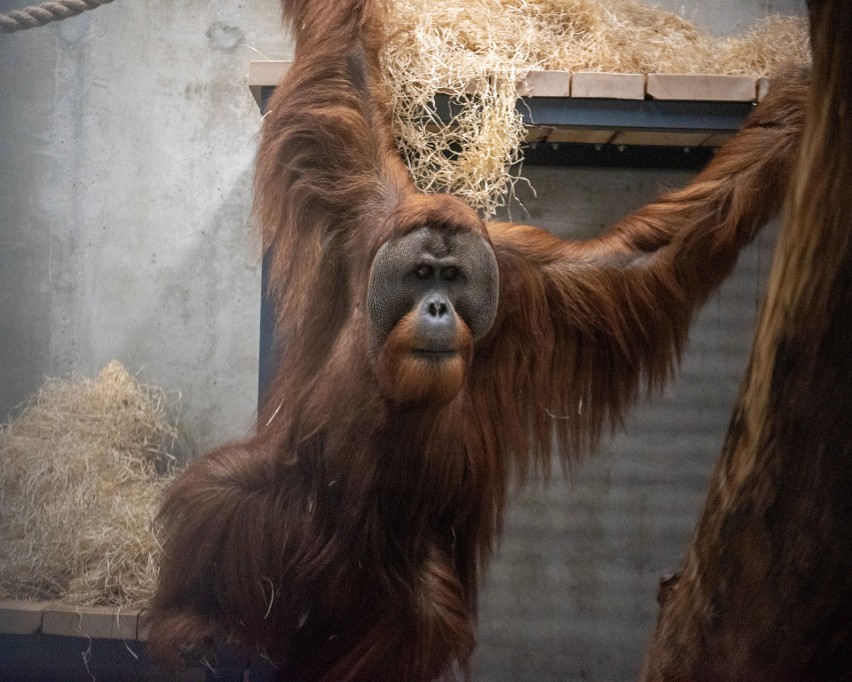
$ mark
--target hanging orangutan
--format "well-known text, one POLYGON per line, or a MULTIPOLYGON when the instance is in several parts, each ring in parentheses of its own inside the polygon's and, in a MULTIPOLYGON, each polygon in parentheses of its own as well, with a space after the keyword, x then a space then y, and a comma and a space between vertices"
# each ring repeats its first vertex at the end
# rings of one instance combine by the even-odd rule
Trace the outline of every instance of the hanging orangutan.
POLYGON ((159 587, 151 606, 149 648, 173 661, 193 656, 210 641, 227 636, 267 652, 288 680, 423 681, 466 674, 474 643, 478 580, 500 525, 510 476, 523 475, 531 461, 547 463, 555 445, 564 459, 593 446, 604 425, 619 423, 645 381, 653 390, 672 374, 694 313, 730 271, 739 252, 779 207, 801 129, 806 77, 800 72, 778 83, 736 136, 692 183, 627 217, 604 236, 585 242, 565 242, 530 226, 485 222, 457 197, 418 192, 396 149, 378 78, 383 8, 378 0, 282 0, 296 39, 295 63, 269 102, 256 168, 255 207, 268 257, 283 356, 251 437, 212 452, 192 462, 167 492, 159 517, 164 551, 159 587))

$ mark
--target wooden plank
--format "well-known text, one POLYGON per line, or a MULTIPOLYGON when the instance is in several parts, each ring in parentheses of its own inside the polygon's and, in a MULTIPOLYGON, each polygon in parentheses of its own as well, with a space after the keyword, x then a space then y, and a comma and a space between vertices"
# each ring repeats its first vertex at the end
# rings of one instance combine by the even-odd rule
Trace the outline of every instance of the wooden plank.
MULTIPOLYGON (((518 96, 631 99, 636 100, 643 99, 646 93, 656 99, 730 101, 752 101, 763 96, 768 88, 769 80, 765 78, 755 79, 750 76, 731 76, 707 74, 694 75, 678 74, 648 74, 646 88, 646 76, 642 74, 587 72, 570 73, 563 71, 531 71, 525 80, 517 84, 518 96)), ((261 88, 278 85, 292 65, 292 60, 254 60, 249 62, 248 85, 255 99, 259 104, 261 88)), ((463 90, 468 94, 476 94, 481 88, 472 80, 463 90)), ((443 88, 442 93, 451 94, 455 93, 443 88)))
POLYGON ((588 72, 577 72, 572 75, 571 84, 571 97, 578 98, 604 98, 642 100, 645 96, 645 74, 604 73, 588 72))
POLYGON ((146 620, 146 613, 144 610, 139 613, 136 638, 140 641, 147 641, 150 631, 150 626, 146 620))
POLYGON ((702 144, 701 146, 710 147, 718 147, 720 146, 733 137, 734 133, 730 132, 726 133, 718 133, 710 135, 702 144))
POLYGON ((606 144, 613 136, 615 131, 609 130, 581 129, 582 128, 554 128, 551 133, 547 138, 547 142, 554 142, 594 144, 606 144))
POLYGON ((648 74, 646 93, 655 99, 668 100, 727 101, 754 101, 756 94, 756 79, 749 76, 667 74, 648 74))
POLYGON ((611 139, 611 144, 622 145, 680 146, 687 147, 700 146, 710 136, 706 132, 688 132, 656 131, 636 130, 634 131, 620 131, 611 139))
POLYGON ((571 78, 570 72, 558 71, 530 71, 525 80, 517 83, 517 95, 523 97, 566 97, 570 96, 571 78))
POLYGON ((543 142, 548 139, 549 135, 552 133, 553 129, 549 127, 545 127, 527 126, 525 133, 525 142, 530 143, 543 142))
POLYGON ((137 632, 139 609, 120 609, 112 607, 91 607, 57 604, 53 604, 46 607, 43 613, 42 630, 44 634, 102 639, 115 639, 136 640, 137 632))
POLYGON ((286 60, 258 60, 249 62, 248 86, 259 107, 261 102, 261 89, 266 86, 277 86, 292 65, 292 61, 286 60))
POLYGON ((757 91, 756 93, 757 97, 757 101, 762 101, 768 92, 771 82, 769 78, 762 77, 757 79, 756 85, 757 91))
POLYGON ((43 613, 46 603, 17 600, 0 600, 0 633, 9 634, 28 635, 37 633, 41 629, 43 613))
MULTIPOLYGON (((476 79, 471 79, 465 82, 461 92, 467 95, 475 95, 486 90, 486 84, 489 79, 481 78, 476 79)), ((440 94, 444 94, 452 96, 460 94, 458 88, 447 88, 438 88, 437 92, 440 94)))

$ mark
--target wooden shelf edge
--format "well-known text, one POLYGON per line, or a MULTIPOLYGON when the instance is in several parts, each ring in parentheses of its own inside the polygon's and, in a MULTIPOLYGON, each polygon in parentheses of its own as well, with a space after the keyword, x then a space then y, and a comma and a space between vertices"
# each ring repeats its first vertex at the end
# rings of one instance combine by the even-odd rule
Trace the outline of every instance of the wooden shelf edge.
MULTIPOLYGON (((637 100, 649 97, 656 99, 678 101, 726 101, 739 102, 758 101, 767 92, 770 81, 766 78, 710 74, 634 74, 595 72, 531 71, 526 78, 516 85, 519 97, 553 97, 604 98, 637 100)), ((282 79, 292 64, 292 60, 254 60, 249 62, 248 85, 257 103, 261 104, 261 90, 266 87, 275 87, 282 79)))
POLYGON ((140 640, 140 608, 78 606, 59 602, 33 602, 18 600, 0 600, 0 634, 32 635, 38 634, 105 639, 140 640))

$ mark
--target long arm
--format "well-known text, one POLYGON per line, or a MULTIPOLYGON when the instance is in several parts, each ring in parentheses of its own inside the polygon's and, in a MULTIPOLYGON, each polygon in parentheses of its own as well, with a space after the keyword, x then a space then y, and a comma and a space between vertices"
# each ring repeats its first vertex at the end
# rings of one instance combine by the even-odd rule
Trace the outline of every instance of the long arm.
POLYGON ((271 266, 271 290, 279 319, 304 321, 286 330, 289 345, 298 343, 296 336, 304 333, 306 338, 333 337, 328 331, 339 329, 353 291, 350 272, 362 273, 365 245, 371 235, 364 232, 380 229, 390 211, 402 197, 416 191, 396 148, 379 76, 378 53, 383 40, 381 0, 336 1, 283 0, 283 9, 296 41, 295 63, 268 102, 257 159, 254 210, 271 266), (328 300, 340 303, 338 309, 327 305, 328 300), (310 286, 312 298, 302 294, 310 286))
POLYGON ((670 193, 623 219, 603 236, 586 242, 563 241, 531 226, 492 224, 489 228, 500 268, 501 286, 498 318, 489 337, 479 347, 473 384, 497 424, 521 424, 523 429, 498 434, 523 466, 531 454, 548 462, 554 427, 563 456, 592 446, 606 423, 617 424, 636 398, 643 381, 653 390, 670 376, 683 348, 694 311, 708 298, 733 268, 740 250, 780 208, 803 125, 807 78, 805 70, 794 70, 777 80, 767 98, 758 105, 743 127, 686 188, 670 193), (508 368, 497 380, 505 391, 489 389, 488 367, 508 368))
POLYGON ((267 292, 274 304, 278 334, 286 346, 274 384, 287 383, 280 389, 273 386, 259 412, 259 426, 275 418, 276 425, 293 423, 278 413, 282 400, 300 403, 292 391, 309 389, 322 367, 328 366, 335 342, 362 298, 371 240, 378 239, 390 213, 406 197, 417 192, 396 148, 380 79, 378 56, 383 39, 383 0, 282 0, 283 13, 296 41, 295 62, 267 103, 255 171, 254 212, 269 267, 269 287, 267 292))
MULTIPOLYGON (((266 252, 270 255, 277 320, 286 322, 287 357, 281 370, 282 386, 265 415, 261 412, 258 431, 274 419, 274 426, 298 423, 291 413, 304 404, 317 372, 341 333, 358 289, 350 280, 363 276, 365 232, 381 225, 399 199, 414 188, 395 148, 386 111, 379 93, 377 55, 381 37, 379 0, 284 0, 282 5, 296 38, 296 62, 269 101, 258 152, 255 187, 255 212, 266 252)), ((321 579, 313 563, 329 539, 310 523, 314 494, 303 471, 296 468, 293 449, 281 445, 280 435, 266 433, 241 443, 229 444, 192 462, 166 494, 158 518, 164 550, 160 583, 149 612, 151 650, 167 658, 200 656, 205 641, 230 634, 251 642, 287 648, 307 610, 315 582, 321 579)))

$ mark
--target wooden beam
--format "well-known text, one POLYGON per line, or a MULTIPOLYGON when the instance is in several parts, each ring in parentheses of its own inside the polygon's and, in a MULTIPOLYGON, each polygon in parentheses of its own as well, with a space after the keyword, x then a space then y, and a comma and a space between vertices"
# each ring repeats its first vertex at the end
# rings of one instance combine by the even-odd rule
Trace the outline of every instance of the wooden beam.
POLYGON ((135 640, 137 636, 139 609, 120 609, 113 607, 93 607, 62 604, 50 604, 43 610, 42 629, 43 634, 94 638, 135 640))
POLYGON ((275 86, 282 80, 292 64, 292 60, 256 60, 249 63, 248 82, 249 88, 258 106, 261 106, 261 89, 266 86, 275 86))
POLYGON ((519 97, 569 97, 571 87, 571 73, 562 71, 531 71, 524 80, 517 84, 517 93, 519 97))
POLYGON ((733 133, 719 133, 711 135, 706 139, 702 142, 701 146, 708 147, 720 147, 733 136, 733 133))
POLYGON ((636 145, 693 147, 703 145, 710 136, 707 132, 658 131, 629 130, 617 132, 611 140, 611 144, 636 145))
POLYGON ((611 130, 601 130, 577 128, 553 128, 550 134, 547 138, 547 142, 562 143, 604 144, 609 142, 615 133, 611 130))
POLYGON ((0 600, 0 633, 24 635, 34 634, 40 631, 45 603, 16 600, 0 600))
POLYGON ((756 89, 755 78, 748 76, 669 74, 647 74, 647 95, 655 99, 668 100, 723 101, 736 101, 745 102, 754 101, 756 97, 756 89))
POLYGON ((645 74, 639 74, 581 72, 573 73, 571 84, 571 96, 575 98, 603 98, 640 100, 645 98, 645 74))
POLYGON ((756 82, 756 93, 757 101, 762 101, 768 92, 771 80, 767 78, 758 78, 756 82))

